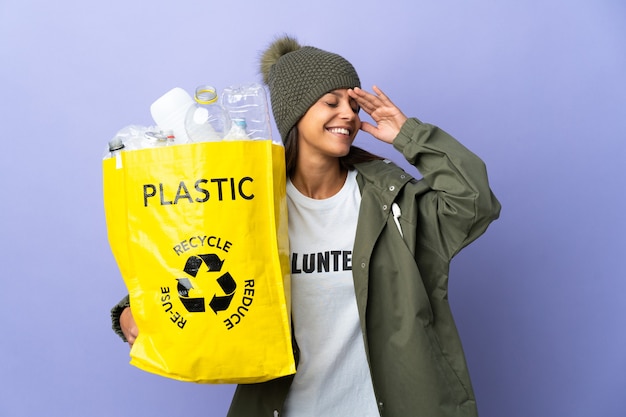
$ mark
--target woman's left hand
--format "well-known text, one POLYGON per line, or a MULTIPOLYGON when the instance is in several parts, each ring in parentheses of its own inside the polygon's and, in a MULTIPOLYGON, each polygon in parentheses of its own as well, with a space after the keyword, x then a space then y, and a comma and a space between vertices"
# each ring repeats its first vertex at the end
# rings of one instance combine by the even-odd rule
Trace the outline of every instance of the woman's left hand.
POLYGON ((366 122, 362 122, 361 129, 382 141, 388 143, 392 143, 394 139, 398 134, 407 117, 402 112, 377 86, 373 86, 373 91, 377 94, 375 95, 357 87, 353 89, 348 90, 348 94, 352 97, 363 110, 371 116, 376 125, 366 122))

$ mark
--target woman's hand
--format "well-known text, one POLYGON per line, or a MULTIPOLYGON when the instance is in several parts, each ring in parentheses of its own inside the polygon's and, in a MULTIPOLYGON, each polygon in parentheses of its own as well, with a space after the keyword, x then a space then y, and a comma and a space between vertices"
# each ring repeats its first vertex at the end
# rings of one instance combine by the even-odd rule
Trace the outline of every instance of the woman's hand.
POLYGON ((133 317, 130 307, 126 307, 122 312, 119 320, 121 329, 130 347, 132 347, 138 335, 139 330, 133 317))
POLYGON ((407 118, 401 111, 377 86, 373 86, 373 91, 377 94, 375 95, 359 88, 349 89, 348 93, 366 113, 370 115, 376 125, 366 122, 362 122, 361 129, 382 141, 388 143, 392 143, 407 118))

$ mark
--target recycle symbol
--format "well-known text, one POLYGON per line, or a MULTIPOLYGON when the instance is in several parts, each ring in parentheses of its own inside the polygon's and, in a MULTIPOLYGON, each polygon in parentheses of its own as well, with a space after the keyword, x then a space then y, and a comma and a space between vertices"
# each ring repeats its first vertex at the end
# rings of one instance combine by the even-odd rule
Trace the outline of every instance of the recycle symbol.
MULTIPOLYGON (((216 314, 227 309, 232 301, 237 285, 230 273, 226 272, 217 278, 217 282, 225 295, 214 295, 209 303, 209 305, 216 314)), ((224 261, 219 258, 216 254, 206 254, 202 255, 193 255, 188 258, 183 271, 195 279, 203 263, 205 264, 208 272, 220 272, 224 261)), ((188 312, 206 312, 204 297, 191 297, 190 293, 194 286, 189 278, 177 278, 178 284, 177 288, 180 300, 188 312)))

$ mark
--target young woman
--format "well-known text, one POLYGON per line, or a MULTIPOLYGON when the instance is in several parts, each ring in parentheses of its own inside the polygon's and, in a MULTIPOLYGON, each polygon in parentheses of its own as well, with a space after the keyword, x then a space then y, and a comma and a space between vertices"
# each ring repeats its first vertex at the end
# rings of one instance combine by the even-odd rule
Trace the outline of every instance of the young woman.
MULTIPOLYGON (((490 190, 484 163, 442 129, 405 116, 379 88, 373 86, 373 94, 361 89, 358 76, 352 65, 341 56, 309 46, 301 46, 294 38, 284 37, 273 42, 261 57, 261 73, 269 89, 274 117, 285 146, 288 181, 287 187, 292 275, 292 308, 297 374, 264 383, 238 386, 228 416, 268 416, 309 417, 315 416, 468 417, 478 415, 466 363, 447 298, 448 265, 455 254, 482 234, 499 214, 500 205, 490 190), (359 129, 392 146, 420 171, 420 181, 390 162, 351 145, 359 129), (316 257, 329 253, 332 265, 322 268, 316 262, 316 257), (360 122, 360 109, 370 115, 374 123, 360 122)), ((131 345, 138 332, 126 301, 113 309, 114 326, 131 345)))

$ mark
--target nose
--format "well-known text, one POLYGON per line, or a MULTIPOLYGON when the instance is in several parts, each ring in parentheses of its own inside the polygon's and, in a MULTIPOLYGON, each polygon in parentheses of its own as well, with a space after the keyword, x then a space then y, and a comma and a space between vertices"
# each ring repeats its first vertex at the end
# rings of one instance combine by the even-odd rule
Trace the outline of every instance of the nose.
POLYGON ((352 120, 358 117, 358 113, 354 111, 354 110, 351 104, 348 100, 341 100, 339 104, 340 116, 344 119, 348 120, 352 120))
POLYGON ((350 102, 347 101, 340 104, 340 109, 339 118, 352 127, 353 131, 355 136, 361 126, 360 116, 359 118, 358 111, 356 113, 350 102))

